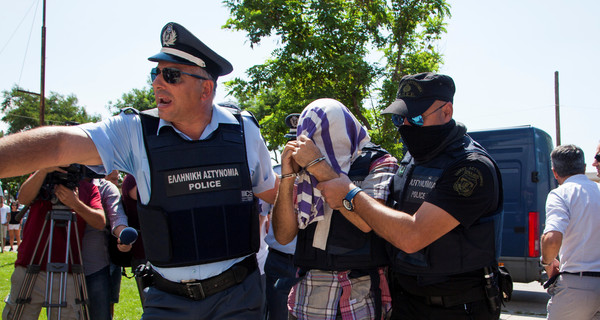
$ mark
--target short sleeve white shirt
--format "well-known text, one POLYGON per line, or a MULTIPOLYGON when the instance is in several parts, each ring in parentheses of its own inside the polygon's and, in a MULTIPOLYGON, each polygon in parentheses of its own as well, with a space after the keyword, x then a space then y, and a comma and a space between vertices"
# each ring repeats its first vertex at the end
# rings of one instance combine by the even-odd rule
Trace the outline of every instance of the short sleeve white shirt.
POLYGON ((549 193, 546 204, 546 224, 544 232, 557 231, 563 235, 563 239, 559 254, 560 264, 560 271, 568 272, 600 271, 600 251, 597 246, 600 242, 600 196, 600 185, 590 180, 583 173, 567 178, 563 184, 549 193))

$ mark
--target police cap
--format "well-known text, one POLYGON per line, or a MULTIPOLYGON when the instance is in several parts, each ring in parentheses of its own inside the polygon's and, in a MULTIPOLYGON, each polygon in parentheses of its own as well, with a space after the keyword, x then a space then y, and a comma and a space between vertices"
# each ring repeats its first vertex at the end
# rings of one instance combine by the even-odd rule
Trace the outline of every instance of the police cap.
POLYGON ((428 72, 411 75, 407 75, 402 78, 400 82, 396 100, 380 113, 384 114, 389 113, 398 114, 404 117, 415 117, 422 114, 432 105, 434 101, 439 100, 449 102, 453 102, 453 96, 455 92, 455 84, 450 76, 428 72))
POLYGON ((181 64, 199 66, 205 69, 215 80, 220 76, 228 74, 233 70, 232 66, 226 59, 222 57, 207 46, 190 32, 182 26, 173 22, 165 24, 161 32, 161 41, 162 47, 161 52, 147 59, 154 62, 165 61, 181 64))

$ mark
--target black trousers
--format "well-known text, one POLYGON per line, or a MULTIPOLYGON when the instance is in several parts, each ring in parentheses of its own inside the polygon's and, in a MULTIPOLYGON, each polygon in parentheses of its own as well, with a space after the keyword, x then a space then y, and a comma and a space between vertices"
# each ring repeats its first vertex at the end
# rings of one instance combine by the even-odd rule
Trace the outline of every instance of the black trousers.
POLYGON ((449 307, 431 305, 427 303, 427 299, 423 297, 411 295, 405 292, 392 292, 392 320, 495 320, 499 319, 500 313, 500 308, 495 312, 491 312, 488 307, 488 304, 484 296, 481 300, 449 307))

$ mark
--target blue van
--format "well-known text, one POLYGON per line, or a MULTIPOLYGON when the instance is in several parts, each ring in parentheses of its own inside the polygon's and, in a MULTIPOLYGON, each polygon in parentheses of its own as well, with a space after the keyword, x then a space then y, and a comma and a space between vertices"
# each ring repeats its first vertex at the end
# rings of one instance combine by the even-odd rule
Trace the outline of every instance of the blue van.
POLYGON ((484 147, 498 164, 502 174, 504 197, 504 220, 500 263, 506 267, 512 276, 513 281, 519 282, 544 281, 542 274, 543 268, 539 265, 540 249, 540 238, 545 226, 545 204, 548 193, 558 185, 551 171, 550 153, 553 149, 552 139, 547 133, 540 129, 530 126, 515 127, 467 132, 470 136, 484 147))

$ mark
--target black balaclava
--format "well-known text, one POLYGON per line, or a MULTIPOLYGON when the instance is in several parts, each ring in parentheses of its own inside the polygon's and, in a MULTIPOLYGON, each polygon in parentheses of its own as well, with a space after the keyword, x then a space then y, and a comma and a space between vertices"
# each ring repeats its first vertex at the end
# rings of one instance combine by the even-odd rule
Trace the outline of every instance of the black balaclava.
POLYGON ((466 132, 464 125, 457 123, 452 118, 448 123, 441 125, 419 127, 410 125, 403 125, 398 129, 402 137, 404 143, 410 153, 414 158, 417 163, 427 162, 435 157, 451 143, 462 137, 466 132))

